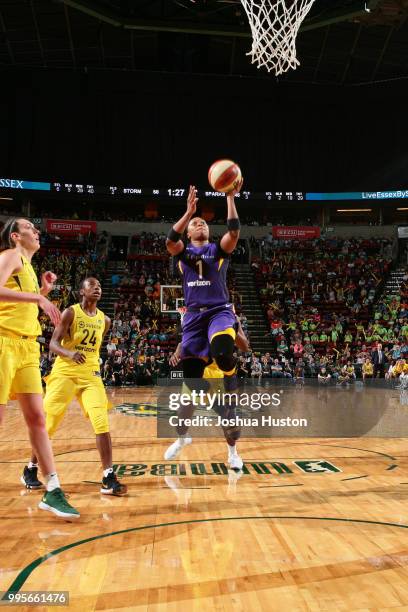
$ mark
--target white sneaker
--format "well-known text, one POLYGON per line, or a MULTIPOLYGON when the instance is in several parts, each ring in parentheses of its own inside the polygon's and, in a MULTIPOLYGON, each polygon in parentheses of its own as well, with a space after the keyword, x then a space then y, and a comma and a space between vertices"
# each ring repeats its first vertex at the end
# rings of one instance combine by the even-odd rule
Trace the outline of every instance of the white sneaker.
POLYGON ((167 449, 164 454, 164 459, 167 460, 175 459, 183 448, 183 447, 192 443, 192 438, 187 437, 185 438, 179 438, 172 444, 167 449))
POLYGON ((229 454, 228 461, 229 465, 232 470, 242 470, 243 465, 243 461, 241 457, 237 454, 229 454))

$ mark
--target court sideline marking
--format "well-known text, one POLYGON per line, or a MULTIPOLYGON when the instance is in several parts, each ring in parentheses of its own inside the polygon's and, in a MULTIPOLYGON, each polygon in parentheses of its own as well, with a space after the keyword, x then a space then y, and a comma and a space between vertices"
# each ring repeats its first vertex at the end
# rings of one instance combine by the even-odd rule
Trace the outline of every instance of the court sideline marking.
POLYGON ((35 569, 44 562, 54 556, 71 549, 93 541, 117 535, 151 529, 173 526, 206 523, 220 521, 249 520, 306 520, 333 521, 348 523, 356 523, 370 525, 395 527, 408 529, 408 525, 404 524, 360 519, 354 519, 330 517, 290 516, 244 516, 242 517, 224 517, 204 519, 199 519, 148 525, 116 531, 107 534, 103 534, 77 541, 50 552, 45 555, 34 560, 22 570, 20 572, 2 597, 2 601, 6 601, 9 594, 18 592, 35 569))

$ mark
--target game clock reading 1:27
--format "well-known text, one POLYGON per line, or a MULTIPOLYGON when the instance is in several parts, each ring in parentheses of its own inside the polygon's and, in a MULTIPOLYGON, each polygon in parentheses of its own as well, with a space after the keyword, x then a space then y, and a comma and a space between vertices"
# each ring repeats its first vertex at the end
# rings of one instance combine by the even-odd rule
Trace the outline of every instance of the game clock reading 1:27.
MULTIPOLYGON (((127 187, 112 185, 99 186, 89 183, 84 184, 71 182, 48 182, 28 181, 23 179, 5 178, 0 177, 0 190, 13 191, 39 191, 85 195, 92 195, 129 196, 133 197, 142 196, 146 197, 183 198, 187 196, 188 189, 183 187, 149 188, 134 186, 127 187)), ((267 200, 277 202, 281 201, 289 202, 318 201, 322 202, 336 201, 389 200, 408 199, 408 189, 402 189, 382 191, 348 192, 312 192, 288 191, 273 191, 251 192, 244 189, 235 196, 242 200, 267 200)), ((216 198, 225 197, 225 193, 198 189, 199 198, 216 198)))
MULTIPOLYGON (((99 195, 141 197, 181 198, 187 198, 188 188, 182 187, 151 188, 136 186, 98 185, 90 183, 62 182, 37 182, 13 179, 4 179, 0 178, 0 187, 9 190, 35 191, 39 190, 76 195, 85 195, 95 196, 99 195)), ((305 192, 285 191, 273 191, 253 192, 243 189, 240 193, 236 194, 237 198, 243 200, 259 200, 288 201, 302 201, 307 199, 305 192)), ((201 198, 217 199, 225 197, 224 193, 211 190, 199 189, 197 194, 201 198)), ((313 194, 312 195, 318 196, 321 194, 313 194)), ((322 194, 328 196, 331 194, 322 194)))

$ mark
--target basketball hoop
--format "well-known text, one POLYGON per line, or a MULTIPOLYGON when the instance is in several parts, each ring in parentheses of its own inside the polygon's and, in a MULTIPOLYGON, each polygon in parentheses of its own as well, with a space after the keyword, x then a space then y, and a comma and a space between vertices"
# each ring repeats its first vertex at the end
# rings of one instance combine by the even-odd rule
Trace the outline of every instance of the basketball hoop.
POLYGON ((187 311, 187 307, 185 306, 180 306, 176 308, 180 316, 180 321, 182 322, 184 316, 187 311))
POLYGON ((241 0, 249 21, 253 39, 251 51, 247 53, 252 59, 252 63, 257 65, 257 68, 264 67, 269 71, 273 71, 277 76, 297 67, 300 63, 296 56, 296 38, 301 25, 315 0, 241 0))

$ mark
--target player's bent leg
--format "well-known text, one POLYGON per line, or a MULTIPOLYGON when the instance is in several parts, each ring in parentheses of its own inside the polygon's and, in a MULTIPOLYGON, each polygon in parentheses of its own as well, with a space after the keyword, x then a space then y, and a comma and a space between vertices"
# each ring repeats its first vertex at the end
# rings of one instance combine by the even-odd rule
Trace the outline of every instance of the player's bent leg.
MULTIPOLYGON (((164 454, 164 460, 170 460, 175 459, 184 447, 192 443, 192 438, 187 436, 188 428, 184 423, 185 420, 192 418, 194 411, 194 406, 190 404, 186 406, 180 406, 177 412, 178 419, 183 422, 175 428, 178 435, 177 440, 168 447, 164 454)), ((198 358, 187 358, 182 361, 183 372, 183 376, 185 383, 190 391, 195 391, 206 390, 209 385, 202 377, 206 366, 206 361, 198 358)))
MULTIPOLYGON (((237 451, 237 443, 240 438, 241 434, 241 428, 237 425, 230 424, 224 427, 223 426, 224 436, 227 443, 228 453, 228 462, 232 470, 241 470, 243 466, 243 460, 239 455, 237 451)), ((236 416, 236 408, 232 408, 228 410, 227 416, 228 420, 233 421, 236 416)))
POLYGON ((46 430, 42 395, 38 394, 18 393, 17 398, 23 411, 23 415, 27 424, 31 444, 38 458, 41 469, 47 481, 47 490, 39 504, 39 508, 45 510, 49 511, 59 517, 69 519, 79 518, 79 512, 69 504, 61 488, 58 476, 55 470, 55 466, 51 443, 46 430))
MULTIPOLYGON (((235 330, 228 328, 222 332, 218 332, 213 335, 210 342, 211 354, 218 366, 224 373, 224 386, 227 393, 233 394, 238 389, 238 380, 236 376, 235 359, 233 355, 235 348, 235 330)), ((228 463, 233 470, 241 470, 243 466, 243 459, 237 454, 236 444, 241 434, 240 426, 234 425, 223 426, 224 436, 228 446, 228 463)), ((234 420, 236 416, 236 405, 233 400, 230 406, 223 406, 218 408, 220 416, 228 420, 234 420)))
POLYGON ((100 493, 117 496, 122 496, 127 494, 127 486, 120 482, 113 470, 112 463, 112 443, 109 431, 108 406, 108 401, 103 383, 98 379, 85 386, 83 390, 80 399, 81 405, 85 413, 90 419, 96 438, 96 444, 100 457, 103 470, 103 474, 100 493))
POLYGON ((100 491, 103 494, 118 496, 123 496, 127 494, 127 486, 119 481, 112 467, 112 446, 111 437, 109 432, 96 434, 96 444, 100 455, 103 468, 103 474, 102 483, 100 491))
POLYGON ((210 344, 211 354, 218 366, 224 372, 224 385, 226 393, 234 393, 238 388, 238 379, 236 375, 236 360, 233 355, 235 348, 235 329, 229 328, 223 331, 213 334, 210 344))
MULTIPOLYGON (((228 462, 232 470, 241 470, 243 466, 243 460, 238 454, 236 445, 241 435, 241 427, 228 422, 228 425, 223 425, 222 427, 228 450, 228 462)), ((231 393, 232 399, 230 405, 216 406, 214 408, 215 412, 224 419, 230 421, 234 421, 237 415, 236 410, 235 400, 233 397, 233 393, 231 393)))
POLYGON ((223 371, 224 375, 231 376, 235 374, 235 363, 236 361, 233 355, 235 348, 235 330, 229 328, 227 329, 212 335, 210 343, 211 355, 216 362, 219 369, 223 371))
POLYGON ((62 420, 66 413, 68 406, 75 397, 76 391, 76 385, 74 381, 67 376, 51 374, 47 379, 46 388, 46 392, 44 400, 44 408, 46 415, 46 428, 50 438, 52 437, 58 428, 62 420))

